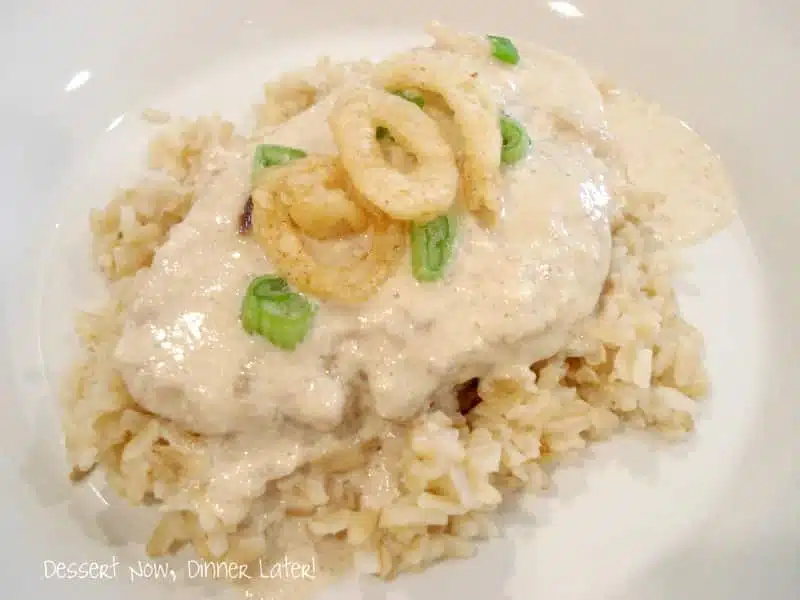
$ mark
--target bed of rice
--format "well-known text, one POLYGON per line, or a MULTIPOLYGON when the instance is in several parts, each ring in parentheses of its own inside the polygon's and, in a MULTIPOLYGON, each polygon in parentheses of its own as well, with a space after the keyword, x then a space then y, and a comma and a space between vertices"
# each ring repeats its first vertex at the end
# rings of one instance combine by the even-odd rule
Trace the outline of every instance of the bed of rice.
MULTIPOLYGON (((467 414, 425 413, 390 439, 369 439, 359 448, 322 457, 289 476, 269 484, 265 494, 243 499, 236 519, 223 522, 212 513, 192 510, 191 497, 204 494, 203 440, 139 408, 110 360, 123 325, 125 306, 130 302, 136 273, 148 267, 154 252, 192 207, 195 179, 209 150, 238 141, 233 125, 215 116, 193 121, 175 120, 157 111, 143 115, 156 123, 170 122, 152 144, 149 166, 160 175, 119 193, 106 208, 91 213, 94 259, 109 281, 110 299, 99 311, 80 315, 77 329, 87 352, 74 369, 65 395, 64 428, 75 480, 98 465, 112 488, 133 504, 158 504, 164 514, 147 547, 149 555, 165 555, 189 544, 205 559, 247 562, 300 546, 320 557, 323 567, 338 570, 355 562, 358 569, 389 579, 401 572, 421 569, 443 559, 471 556, 477 541, 497 534, 492 515, 506 496, 524 488, 534 492, 548 488, 549 474, 562 458, 627 426, 655 430, 671 440, 693 430, 692 407, 708 390, 702 360, 703 340, 699 332, 680 317, 672 285, 675 262, 642 223, 649 205, 632 194, 625 196, 613 220, 613 256, 610 273, 595 315, 580 324, 569 347, 527 371, 480 385, 481 403, 467 414), (392 506, 375 508, 362 503, 357 482, 373 466, 375 456, 395 455, 397 496, 392 506)), ((291 74, 266 87, 266 100, 257 110, 259 127, 278 124, 314 103, 336 84, 342 74, 327 60, 313 68, 291 74)))

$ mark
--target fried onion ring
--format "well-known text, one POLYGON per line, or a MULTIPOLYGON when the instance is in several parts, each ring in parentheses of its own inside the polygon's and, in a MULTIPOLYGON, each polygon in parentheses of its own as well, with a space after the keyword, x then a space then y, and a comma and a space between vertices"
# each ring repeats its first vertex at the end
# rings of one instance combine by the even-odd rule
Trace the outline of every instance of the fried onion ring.
POLYGON ((458 171, 452 150, 442 136, 436 123, 412 102, 381 90, 365 87, 348 90, 343 93, 334 106, 329 118, 329 124, 344 167, 354 186, 366 201, 394 219, 405 221, 425 221, 445 213, 454 202, 458 189, 458 171), (406 173, 400 172, 387 163, 375 133, 377 127, 385 127, 399 145, 409 151, 416 159, 416 164, 406 173))
POLYGON ((461 175, 468 209, 478 214, 489 224, 493 223, 499 210, 502 190, 500 172, 502 139, 498 124, 498 109, 488 90, 478 80, 468 61, 453 53, 428 49, 419 49, 398 55, 378 65, 376 75, 377 84, 386 89, 401 89, 410 88, 438 95, 452 113, 452 117, 461 132, 462 142, 459 159, 461 175))
MULTIPOLYGON (((372 245, 369 251, 354 262, 344 265, 319 264, 305 246, 303 233, 292 217, 292 207, 299 197, 298 187, 318 185, 318 172, 322 172, 327 183, 343 181, 343 171, 335 157, 310 156, 265 171, 258 179, 253 195, 253 235, 277 270, 289 280, 298 290, 315 295, 319 298, 346 303, 363 302, 393 274, 404 252, 408 234, 404 224, 393 221, 384 215, 373 213, 368 220, 372 245)), ((336 198, 337 210, 344 206, 345 188, 328 192, 341 192, 331 196, 336 198)), ((349 201, 358 211, 357 199, 349 201)))
MULTIPOLYGON (((366 211, 349 197, 346 189, 348 184, 345 173, 338 162, 331 157, 317 155, 308 157, 304 160, 292 163, 293 168, 289 171, 278 171, 278 178, 283 202, 288 207, 289 215, 294 224, 307 236, 315 239, 322 240, 344 237, 364 232, 369 227, 369 219, 366 211)), ((265 179, 269 181, 276 173, 271 169, 264 169, 257 176, 256 186, 265 179)))

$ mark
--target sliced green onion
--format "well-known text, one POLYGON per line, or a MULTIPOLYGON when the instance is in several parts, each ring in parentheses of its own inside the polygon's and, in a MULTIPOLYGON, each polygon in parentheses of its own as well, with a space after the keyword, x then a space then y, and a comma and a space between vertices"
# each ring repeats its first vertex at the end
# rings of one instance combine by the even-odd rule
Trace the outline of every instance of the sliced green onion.
POLYGON ((261 169, 286 163, 290 161, 305 157, 306 153, 302 150, 296 148, 278 145, 260 144, 255 150, 253 162, 253 176, 255 176, 261 169))
POLYGON ((246 333, 261 335, 274 345, 286 350, 292 350, 304 340, 312 325, 316 312, 316 307, 304 296, 291 290, 287 282, 283 278, 271 275, 256 277, 248 287, 242 305, 240 319, 246 333))
POLYGON ((509 117, 502 115, 499 122, 502 139, 501 160, 504 164, 511 165, 521 160, 527 153, 531 144, 531 139, 520 123, 509 117))
POLYGON ((514 65, 518 64, 520 58, 519 53, 515 45, 509 38, 501 36, 489 35, 487 37, 491 46, 491 52, 494 57, 503 62, 514 65))
MULTIPOLYGON (((391 93, 407 100, 417 105, 421 109, 424 107, 425 101, 422 94, 413 90, 399 90, 390 92, 391 93)), ((387 139, 393 139, 388 129, 383 126, 378 126, 376 129, 376 138, 380 140, 387 139)))
POLYGON ((413 90, 400 90, 391 92, 393 94, 403 98, 415 104, 420 108, 424 108, 425 101, 423 96, 420 92, 413 90))
POLYGON ((418 281, 433 281, 443 277, 446 266, 452 257, 456 235, 456 218, 452 215, 443 215, 425 223, 413 223, 410 234, 411 245, 412 274, 418 281))

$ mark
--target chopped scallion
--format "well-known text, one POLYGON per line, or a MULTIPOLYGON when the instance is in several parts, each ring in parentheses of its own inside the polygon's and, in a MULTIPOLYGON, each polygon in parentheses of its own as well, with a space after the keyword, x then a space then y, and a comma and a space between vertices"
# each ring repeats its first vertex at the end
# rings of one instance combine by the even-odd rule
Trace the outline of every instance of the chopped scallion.
POLYGON ((425 101, 423 96, 420 92, 413 90, 400 90, 392 92, 393 94, 403 98, 415 104, 420 108, 424 108, 425 101))
POLYGON ((489 35, 487 37, 490 43, 492 55, 499 60, 508 64, 517 65, 520 59, 519 52, 514 44, 509 38, 501 36, 489 35))
POLYGON ((253 162, 253 177, 263 168, 280 165, 290 161, 305 157, 306 153, 300 149, 280 145, 260 144, 255 150, 253 162))
POLYGON ((256 277, 249 285, 243 300, 240 319, 245 332, 259 334, 276 346, 286 350, 293 350, 304 339, 311 328, 316 312, 316 307, 304 296, 291 290, 285 279, 271 275, 256 277))
POLYGON ((501 160, 504 164, 511 165, 521 160, 527 153, 531 145, 531 141, 529 136, 521 124, 515 120, 505 115, 500 118, 499 124, 502 138, 501 160))
POLYGON ((448 214, 440 216, 425 223, 416 223, 412 225, 410 234, 411 244, 412 275, 419 281, 433 281, 443 277, 445 269, 453 254, 456 235, 456 217, 448 214))

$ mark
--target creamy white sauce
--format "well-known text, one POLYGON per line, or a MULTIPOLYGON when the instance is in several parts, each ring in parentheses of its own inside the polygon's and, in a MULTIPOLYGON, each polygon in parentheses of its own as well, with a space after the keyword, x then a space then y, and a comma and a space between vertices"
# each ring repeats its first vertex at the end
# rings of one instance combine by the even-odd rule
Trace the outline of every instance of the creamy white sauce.
MULTIPOLYGON (((252 278, 274 271, 255 241, 237 234, 237 217, 249 192, 252 146, 218 154, 192 210, 157 253, 151 268, 139 274, 140 287, 115 356, 130 391, 142 406, 195 432, 211 435, 206 442, 212 467, 207 501, 223 519, 233 519, 242 498, 256 497, 268 482, 333 449, 379 432, 381 418, 400 421, 410 418, 457 383, 549 357, 567 343, 569 327, 594 309, 609 267, 611 201, 607 189, 627 172, 628 185, 658 192, 666 220, 678 225, 687 196, 692 198, 697 233, 708 233, 724 216, 732 194, 716 179, 717 168, 694 135, 677 131, 676 119, 652 113, 624 95, 605 100, 587 72, 569 58, 529 45, 520 45, 524 61, 517 67, 505 66, 474 50, 484 47, 474 38, 460 38, 476 70, 506 112, 524 124, 534 141, 529 158, 504 171, 503 215, 495 229, 485 230, 467 214, 459 221, 457 253, 443 281, 421 284, 411 276, 408 256, 397 273, 369 301, 355 308, 322 303, 310 336, 293 352, 284 351, 244 332, 238 320, 242 296, 252 278), (595 150, 601 140, 611 140, 628 171, 606 164, 595 150), (366 414, 369 430, 348 416, 366 414)), ((271 132, 264 141, 304 148, 307 152, 333 153, 335 149, 326 121, 334 95, 271 132)), ((391 491, 377 463, 373 486, 376 505, 391 491)))
POLYGON ((665 113, 659 106, 648 102, 629 92, 614 90, 606 95, 606 114, 616 145, 621 175, 617 182, 619 192, 626 195, 632 202, 647 202, 654 212, 648 223, 667 244, 687 245, 703 240, 728 223, 735 213, 734 191, 720 159, 686 123, 665 113))

